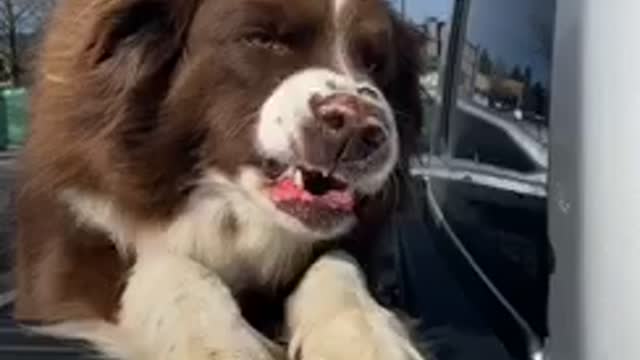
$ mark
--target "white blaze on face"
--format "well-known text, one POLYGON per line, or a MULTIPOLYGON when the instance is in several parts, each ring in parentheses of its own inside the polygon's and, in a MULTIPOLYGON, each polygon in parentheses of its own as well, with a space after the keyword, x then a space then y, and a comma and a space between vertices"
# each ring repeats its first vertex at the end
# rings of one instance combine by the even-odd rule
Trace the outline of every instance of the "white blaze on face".
POLYGON ((346 5, 350 0, 334 0, 334 8, 336 17, 338 17, 341 13, 343 9, 344 9, 346 5))
MULTIPOLYGON (((315 121, 309 103, 312 96, 317 95, 324 97, 337 93, 346 93, 358 96, 358 87, 362 86, 348 77, 328 69, 318 68, 309 68, 293 74, 287 78, 278 86, 264 103, 260 111, 256 131, 256 148, 262 157, 277 160, 282 163, 292 164, 301 159, 297 158, 305 145, 303 133, 305 126, 311 122, 315 121)), ((384 184, 395 166, 399 153, 398 134, 391 106, 382 95, 374 99, 365 100, 378 105, 385 115, 381 120, 389 140, 391 149, 389 157, 385 164, 373 172, 362 177, 356 184, 352 184, 356 190, 364 194, 371 194, 377 192, 384 184)), ((373 85, 366 84, 379 92, 373 85)))
POLYGON ((256 147, 262 157, 290 164, 295 163, 304 147, 303 128, 311 122, 315 121, 310 106, 310 99, 314 96, 326 97, 337 93, 354 95, 379 107, 385 115, 380 119, 389 139, 391 148, 389 159, 386 163, 365 176, 356 184, 352 184, 356 190, 364 194, 375 193, 384 185, 398 158, 399 148, 397 130, 392 109, 381 90, 371 81, 359 81, 366 77, 365 74, 357 74, 349 59, 348 38, 348 25, 354 13, 349 0, 332 0, 332 11, 335 37, 328 52, 334 53, 331 67, 320 67, 313 64, 285 78, 273 91, 263 104, 260 111, 256 131, 256 147), (377 96, 369 96, 362 92, 361 88, 368 88, 367 93, 375 93, 377 96))
POLYGON ((308 68, 290 76, 283 81, 263 104, 257 129, 258 149, 263 156, 276 159, 285 162, 290 161, 293 155, 292 146, 294 141, 300 139, 303 126, 307 121, 313 121, 313 117, 309 102, 312 95, 316 94, 323 97, 328 96, 335 92, 355 92, 355 84, 346 77, 328 69, 318 68, 308 68))
POLYGON ((333 0, 334 10, 333 14, 334 18, 333 22, 336 35, 334 46, 335 58, 338 68, 351 78, 354 77, 352 73, 348 59, 348 51, 347 47, 348 39, 347 41, 344 25, 340 25, 348 15, 346 12, 348 2, 352 0, 333 0))

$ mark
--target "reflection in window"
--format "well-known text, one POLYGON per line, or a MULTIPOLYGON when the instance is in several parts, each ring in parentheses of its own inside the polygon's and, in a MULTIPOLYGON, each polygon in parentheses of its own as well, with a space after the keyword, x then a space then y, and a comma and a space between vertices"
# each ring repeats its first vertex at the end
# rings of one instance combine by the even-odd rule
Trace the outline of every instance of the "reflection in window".
POLYGON ((442 85, 442 73, 445 65, 447 48, 450 31, 451 21, 455 0, 392 0, 393 5, 411 22, 422 32, 424 41, 422 51, 425 58, 426 67, 421 79, 425 109, 425 124, 421 144, 421 151, 424 155, 429 152, 430 132, 433 122, 439 122, 443 90, 442 85))
POLYGON ((548 120, 551 53, 555 0, 470 0, 469 18, 464 39, 459 50, 460 61, 457 78, 457 107, 450 125, 450 149, 454 157, 526 173, 545 171, 547 167, 548 120))

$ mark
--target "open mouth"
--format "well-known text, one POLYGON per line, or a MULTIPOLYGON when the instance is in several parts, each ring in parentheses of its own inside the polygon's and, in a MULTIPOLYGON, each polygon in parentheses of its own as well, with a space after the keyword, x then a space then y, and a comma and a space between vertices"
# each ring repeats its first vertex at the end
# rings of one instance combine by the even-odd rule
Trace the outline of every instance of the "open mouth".
POLYGON ((348 187, 347 183, 334 176, 328 175, 316 170, 311 170, 300 167, 293 167, 277 179, 271 189, 271 198, 276 204, 286 202, 298 202, 305 205, 319 209, 324 208, 338 211, 349 212, 353 211, 355 201, 353 193, 348 187))
POLYGON ((301 166, 288 166, 280 165, 279 170, 271 173, 273 180, 269 187, 269 193, 271 200, 278 209, 299 220, 309 227, 329 227, 341 222, 345 217, 353 214, 355 206, 355 193, 349 186, 347 182, 335 175, 322 171, 301 166))

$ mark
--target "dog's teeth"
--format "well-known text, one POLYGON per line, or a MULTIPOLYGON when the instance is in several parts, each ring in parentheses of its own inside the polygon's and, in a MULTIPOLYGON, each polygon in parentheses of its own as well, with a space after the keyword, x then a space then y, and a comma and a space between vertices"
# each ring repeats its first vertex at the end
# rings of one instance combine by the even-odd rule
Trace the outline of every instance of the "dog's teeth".
POLYGON ((285 172, 283 175, 284 175, 284 177, 292 178, 295 174, 296 170, 294 167, 289 167, 285 172))
POLYGON ((304 188, 304 182, 303 175, 301 170, 297 169, 295 172, 294 177, 294 184, 301 188, 304 188))

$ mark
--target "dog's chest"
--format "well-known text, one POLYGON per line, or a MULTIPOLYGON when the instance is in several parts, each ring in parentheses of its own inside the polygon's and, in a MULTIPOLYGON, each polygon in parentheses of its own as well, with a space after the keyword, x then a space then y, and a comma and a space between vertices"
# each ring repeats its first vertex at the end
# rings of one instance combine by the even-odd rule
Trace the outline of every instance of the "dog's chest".
POLYGON ((202 264, 216 272, 235 293, 247 291, 277 289, 286 286, 298 276, 309 264, 319 244, 283 231, 253 205, 230 196, 216 198, 212 197, 196 202, 168 228, 166 240, 172 250, 195 259, 202 264))

